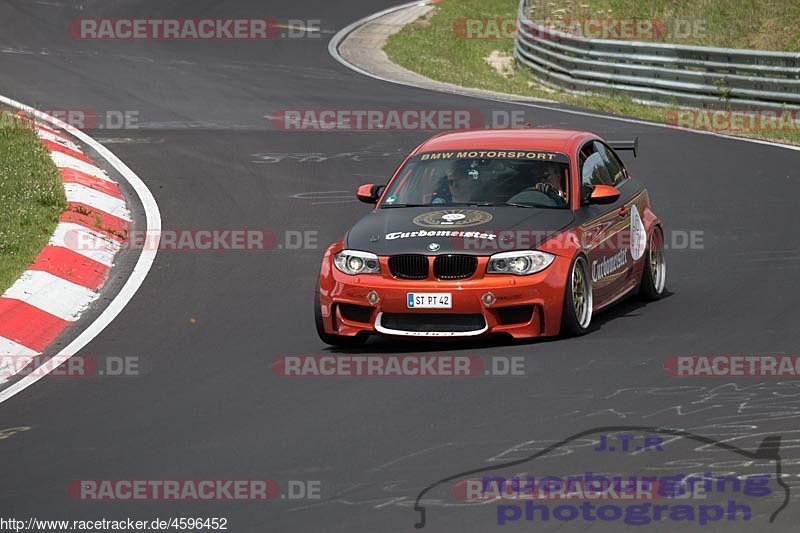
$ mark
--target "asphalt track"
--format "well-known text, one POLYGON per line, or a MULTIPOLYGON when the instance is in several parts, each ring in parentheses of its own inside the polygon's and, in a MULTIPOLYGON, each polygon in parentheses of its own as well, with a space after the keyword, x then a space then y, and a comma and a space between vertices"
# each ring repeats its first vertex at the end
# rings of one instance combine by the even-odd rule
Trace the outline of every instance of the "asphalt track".
MULTIPOLYGON (((663 361, 672 354, 797 353, 800 342, 798 200, 800 196, 800 152, 652 126, 525 108, 534 124, 593 130, 609 138, 641 137, 641 155, 629 165, 648 184, 654 206, 670 230, 703 231, 703 249, 668 251, 670 297, 647 306, 631 301, 597 317, 595 331, 583 338, 513 345, 493 343, 447 347, 371 340, 364 353, 448 353, 526 357, 526 377, 459 379, 288 379, 275 376, 268 365, 275 355, 330 353, 315 335, 310 302, 323 248, 369 209, 348 199, 314 200, 298 193, 353 190, 358 183, 385 180, 404 154, 429 134, 425 132, 289 133, 273 130, 265 117, 282 108, 374 109, 403 108, 514 110, 520 107, 387 84, 349 71, 327 54, 327 41, 335 30, 393 3, 384 1, 85 1, 80 3, 8 0, 0 8, 0 93, 43 109, 136 110, 139 114, 139 129, 87 132, 106 144, 146 182, 158 201, 165 229, 214 228, 319 232, 319 249, 260 252, 161 252, 140 291, 118 318, 81 353, 102 356, 139 356, 144 374, 137 378, 75 379, 48 377, 0 405, 0 428, 31 427, 1 441, 0 515, 57 519, 227 517, 231 531, 409 531, 418 517, 411 507, 418 491, 439 479, 515 457, 597 426, 634 425, 680 428, 754 450, 766 435, 782 435, 783 466, 789 486, 800 487, 797 421, 800 417, 800 381, 769 379, 679 379, 664 374, 663 361), (70 18, 139 17, 322 19, 322 38, 243 42, 78 42, 64 31, 70 18), (115 479, 263 478, 321 480, 323 500, 298 502, 78 502, 66 497, 69 479, 115 479)), ((666 455, 650 455, 643 467, 662 472, 682 470, 752 473, 775 471, 767 460, 748 464, 728 452, 692 443, 666 455)), ((428 531, 485 531, 496 526, 491 506, 459 506, 445 489, 428 508, 428 531)), ((772 525, 766 522, 780 498, 754 508, 753 523, 719 522, 696 530, 794 531, 800 508, 796 497, 772 525)), ((621 460, 582 450, 559 456, 545 465, 553 472, 613 471, 621 460)), ((619 523, 521 523, 516 529, 620 531, 619 523)), ((674 522, 647 527, 671 532, 674 522)))

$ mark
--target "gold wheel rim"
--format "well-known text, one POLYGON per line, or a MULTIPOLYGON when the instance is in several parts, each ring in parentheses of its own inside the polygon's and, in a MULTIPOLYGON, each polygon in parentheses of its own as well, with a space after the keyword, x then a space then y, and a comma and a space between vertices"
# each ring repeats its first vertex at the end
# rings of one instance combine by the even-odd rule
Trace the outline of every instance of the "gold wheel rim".
POLYGON ((589 293, 590 289, 588 286, 584 269, 580 261, 574 265, 572 276, 571 284, 573 299, 573 304, 575 315, 579 323, 583 328, 587 327, 591 311, 591 297, 589 293))
POLYGON ((660 233, 656 232, 651 242, 649 253, 650 270, 652 274, 652 282, 657 293, 661 293, 664 289, 665 273, 665 265, 663 251, 663 241, 660 233))

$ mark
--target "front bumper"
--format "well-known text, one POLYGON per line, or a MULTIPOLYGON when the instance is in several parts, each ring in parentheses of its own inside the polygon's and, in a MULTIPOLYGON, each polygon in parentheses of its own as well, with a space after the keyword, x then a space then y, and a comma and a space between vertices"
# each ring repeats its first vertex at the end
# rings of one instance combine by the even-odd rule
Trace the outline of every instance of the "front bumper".
POLYGON ((320 278, 320 300, 323 325, 327 333, 345 336, 353 336, 363 333, 402 337, 435 338, 470 337, 501 333, 517 338, 531 338, 558 334, 564 297, 564 286, 570 263, 569 258, 559 257, 543 272, 527 276, 485 274, 488 257, 479 257, 476 273, 469 280, 445 281, 432 278, 421 280, 406 280, 394 278, 389 272, 387 257, 380 257, 381 274, 346 275, 333 266, 331 251, 324 258, 320 278), (412 293, 451 293, 453 306, 448 309, 412 309, 408 307, 407 294, 412 293))

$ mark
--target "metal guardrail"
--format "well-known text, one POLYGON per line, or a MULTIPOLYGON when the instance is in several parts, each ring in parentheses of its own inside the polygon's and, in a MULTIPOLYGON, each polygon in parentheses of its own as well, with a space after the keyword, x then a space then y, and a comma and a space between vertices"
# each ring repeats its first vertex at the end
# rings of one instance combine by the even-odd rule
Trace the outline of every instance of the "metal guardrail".
POLYGON ((744 50, 632 41, 588 39, 542 26, 531 20, 529 0, 520 0, 514 54, 518 61, 527 66, 546 84, 580 93, 625 93, 637 100, 651 103, 741 109, 800 108, 800 53, 744 50))

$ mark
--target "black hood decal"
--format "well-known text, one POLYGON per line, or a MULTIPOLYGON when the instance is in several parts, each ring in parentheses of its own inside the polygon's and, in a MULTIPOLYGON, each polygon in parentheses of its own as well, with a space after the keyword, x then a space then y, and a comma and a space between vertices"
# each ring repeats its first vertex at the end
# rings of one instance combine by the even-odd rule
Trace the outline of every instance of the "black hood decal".
POLYGON ((425 254, 462 253, 472 255, 488 255, 499 251, 533 248, 574 223, 574 214, 568 209, 525 208, 499 206, 470 208, 431 206, 427 207, 390 208, 377 209, 355 224, 345 237, 345 248, 370 252, 380 255, 415 253, 425 254))

